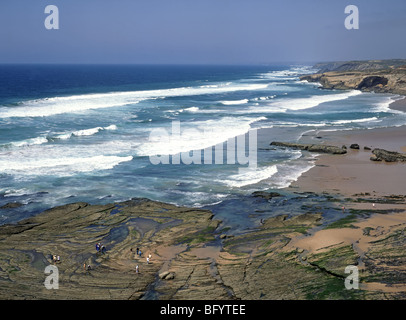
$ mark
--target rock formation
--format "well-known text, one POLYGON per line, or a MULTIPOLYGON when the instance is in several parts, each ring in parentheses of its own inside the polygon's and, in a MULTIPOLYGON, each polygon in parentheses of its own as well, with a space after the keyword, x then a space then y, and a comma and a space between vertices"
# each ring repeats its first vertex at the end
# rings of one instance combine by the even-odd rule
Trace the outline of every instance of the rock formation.
POLYGON ((377 148, 372 151, 373 155, 370 159, 373 161, 377 161, 396 162, 406 162, 406 154, 404 154, 392 151, 389 151, 382 149, 377 148))
POLYGON ((256 191, 251 194, 253 197, 257 197, 262 198, 266 200, 269 200, 275 197, 281 197, 282 195, 280 193, 276 192, 257 191, 256 191))
POLYGON ((371 91, 385 93, 406 94, 406 60, 378 60, 374 61, 358 61, 346 62, 324 63, 316 64, 314 67, 320 70, 315 74, 300 76, 300 80, 306 80, 310 82, 319 82, 323 88, 330 89, 353 89, 365 91, 371 91))
MULTIPOLYGON (((130 300, 139 299, 182 300, 295 299, 360 299, 405 298, 402 292, 384 293, 362 290, 347 290, 344 285, 345 267, 349 264, 356 264, 359 256, 351 246, 327 248, 321 254, 310 254, 302 248, 292 250, 287 247, 291 240, 304 235, 322 224, 323 216, 319 205, 304 207, 293 215, 286 213, 264 219, 260 226, 235 235, 222 237, 224 230, 210 211, 176 206, 146 199, 134 199, 126 202, 101 205, 90 205, 86 203, 75 203, 50 209, 16 224, 0 226, 0 299, 21 299, 130 300), (58 268, 59 289, 48 289, 43 285, 47 275, 44 271, 50 264, 58 268), (97 252, 94 245, 100 242, 107 248, 106 253, 97 252), (53 261, 52 255, 60 256, 60 261, 53 261), (150 261, 144 260, 151 254, 150 261), (136 254, 141 250, 143 255, 136 254)), ((395 238, 384 235, 387 239, 396 241, 388 243, 380 241, 378 250, 367 252, 375 255, 362 275, 375 282, 380 280, 375 262, 381 257, 379 249, 385 244, 385 252, 393 252, 393 257, 385 256, 388 265, 383 276, 389 281, 398 281, 399 272, 390 267, 401 256, 404 260, 403 244, 406 238, 400 234, 395 238)))
POLYGON ((334 146, 329 145, 313 144, 290 143, 288 142, 279 142, 273 141, 275 142, 271 142, 271 145, 276 146, 285 147, 304 150, 311 152, 316 152, 332 154, 344 154, 348 152, 345 148, 334 146))

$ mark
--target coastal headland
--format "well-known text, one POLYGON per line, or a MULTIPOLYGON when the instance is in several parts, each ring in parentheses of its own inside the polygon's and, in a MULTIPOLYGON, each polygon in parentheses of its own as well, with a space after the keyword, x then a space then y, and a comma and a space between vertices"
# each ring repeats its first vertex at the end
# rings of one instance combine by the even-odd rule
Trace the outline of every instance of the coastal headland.
MULTIPOLYGON (((309 199, 308 204, 296 207, 294 214, 289 211, 259 220, 256 226, 243 232, 234 232, 207 210, 182 207, 142 198, 103 205, 93 205, 86 203, 74 203, 53 208, 14 224, 0 226, 0 299, 88 299, 151 300, 236 299, 257 300, 285 299, 294 300, 354 299, 406 299, 406 212, 406 194, 404 186, 406 179, 406 163, 400 160, 406 151, 406 128, 402 127, 329 132, 319 130, 307 133, 298 141, 273 142, 274 148, 300 148, 304 153, 316 152, 315 166, 284 190, 254 192, 251 196, 258 203, 283 207, 284 202, 294 198, 309 199), (356 266, 359 271, 359 289, 348 289, 345 285, 347 266, 356 266), (47 289, 44 282, 48 274, 43 271, 50 265, 58 269, 58 289, 47 289), (105 246, 106 252, 97 251, 95 246, 98 242, 105 246)), ((347 84, 352 82, 357 89, 404 94, 402 64, 385 61, 365 67, 365 62, 353 63, 351 69, 334 70, 343 67, 339 62, 322 76, 306 75, 308 81, 319 81, 325 88, 330 88, 327 73, 335 72, 334 80, 341 71, 351 78, 341 86, 334 85, 335 89, 355 88, 347 84), (365 80, 365 77, 378 76, 388 78, 388 83, 365 80), (400 80, 394 86, 395 77, 400 80), (361 82, 371 86, 360 86, 361 82)), ((400 99, 390 106, 395 110, 406 112, 406 101, 400 99)), ((13 210, 19 205, 11 203, 0 210, 13 210)), ((254 206, 249 214, 255 218, 257 212, 254 206)))
POLYGON ((364 91, 372 91, 382 93, 389 93, 406 95, 406 60, 402 59, 397 60, 380 60, 358 61, 337 62, 325 63, 317 63, 314 67, 319 70, 316 74, 300 76, 301 80, 306 80, 312 82, 319 82, 323 88, 330 89, 356 89, 364 91))

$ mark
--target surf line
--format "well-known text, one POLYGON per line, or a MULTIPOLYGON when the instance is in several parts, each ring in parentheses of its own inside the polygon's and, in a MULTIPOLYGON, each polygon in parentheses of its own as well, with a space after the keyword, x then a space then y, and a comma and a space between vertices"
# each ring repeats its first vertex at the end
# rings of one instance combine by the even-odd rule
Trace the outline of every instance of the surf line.
MULTIPOLYGON (((257 168, 257 129, 250 129, 248 132, 248 156, 246 153, 246 134, 239 135, 236 137, 230 138, 225 141, 203 149, 192 150, 184 152, 179 152, 174 154, 150 155, 149 158, 150 162, 155 165, 162 164, 202 164, 202 152, 203 154, 203 164, 213 164, 213 152, 214 154, 214 164, 233 164, 248 165, 248 167, 239 168, 240 173, 247 170, 251 171, 257 168), (224 142, 227 142, 227 149, 224 148, 224 142), (224 154, 226 154, 226 161, 224 161, 224 154)), ((182 137, 180 127, 180 121, 172 121, 171 134, 164 128, 156 128, 150 131, 149 141, 158 141, 170 144, 174 141, 182 141, 182 139, 187 139, 188 134, 207 136, 211 133, 206 130, 199 130, 195 128, 190 128, 185 130, 182 137)))

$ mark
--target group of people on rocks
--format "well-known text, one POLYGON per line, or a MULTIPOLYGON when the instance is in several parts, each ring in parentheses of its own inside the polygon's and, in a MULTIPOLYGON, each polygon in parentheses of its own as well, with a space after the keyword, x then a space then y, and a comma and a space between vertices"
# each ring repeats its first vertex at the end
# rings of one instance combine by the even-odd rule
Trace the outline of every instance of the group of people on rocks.
POLYGON ((103 244, 99 242, 100 243, 96 243, 96 249, 97 253, 100 253, 105 254, 106 252, 106 248, 103 244))
MULTIPOLYGON (((135 252, 136 256, 137 256, 141 257, 142 255, 142 251, 137 247, 135 252)), ((152 257, 151 253, 150 252, 146 258, 147 264, 149 264, 152 257)), ((137 275, 139 272, 139 265, 137 264, 135 268, 137 275)), ((133 250, 131 247, 130 251, 133 252, 133 250)))
MULTIPOLYGON (((106 247, 101 243, 99 242, 95 244, 96 250, 97 255, 98 253, 105 254, 106 252, 106 247)), ((136 256, 141 258, 142 256, 142 251, 137 247, 135 252, 136 256)), ((83 268, 84 266, 84 270, 90 271, 92 269, 90 264, 88 264, 84 263, 83 268)), ((150 252, 146 258, 147 263, 148 265, 151 261, 152 256, 150 252)), ((137 275, 139 272, 139 265, 137 264, 135 268, 137 275)), ((131 248, 130 251, 133 252, 133 248, 131 248)))
MULTIPOLYGON (((96 250, 96 254, 102 253, 100 254, 105 254, 107 249, 106 248, 102 243, 99 242, 95 244, 96 250)), ((52 261, 55 263, 60 262, 60 256, 58 255, 52 255, 52 261)), ((83 267, 85 271, 90 271, 92 268, 90 264, 88 264, 84 263, 83 267)), ((136 256, 142 257, 142 252, 137 246, 136 251, 136 256)), ((150 252, 146 258, 147 264, 149 264, 152 257, 151 253, 150 252)), ((135 268, 137 275, 139 272, 139 265, 137 264, 135 268)), ((133 252, 133 250, 131 247, 130 251, 133 252)))
MULTIPOLYGON (((100 253, 103 254, 105 254, 107 250, 105 246, 100 242, 99 242, 95 244, 96 251, 96 255, 100 253)), ((90 264, 83 263, 85 264, 83 266, 85 271, 90 271, 92 268, 90 264)))

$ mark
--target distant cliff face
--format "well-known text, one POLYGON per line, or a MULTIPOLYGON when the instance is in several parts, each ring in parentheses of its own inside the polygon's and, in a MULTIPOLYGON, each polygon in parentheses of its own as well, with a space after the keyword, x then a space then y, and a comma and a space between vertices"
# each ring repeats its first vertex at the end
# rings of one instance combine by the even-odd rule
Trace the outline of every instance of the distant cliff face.
POLYGON ((406 65, 406 59, 391 59, 389 60, 377 60, 355 61, 335 62, 317 63, 314 67, 315 69, 319 69, 319 73, 322 73, 330 71, 366 71, 368 70, 395 69, 406 65))
POLYGON ((372 61, 359 61, 343 62, 321 63, 315 65, 314 68, 319 69, 319 73, 300 77, 301 80, 306 80, 310 82, 319 82, 325 89, 356 89, 364 91, 372 91, 382 93, 392 93, 406 95, 406 60, 374 60, 372 61))

